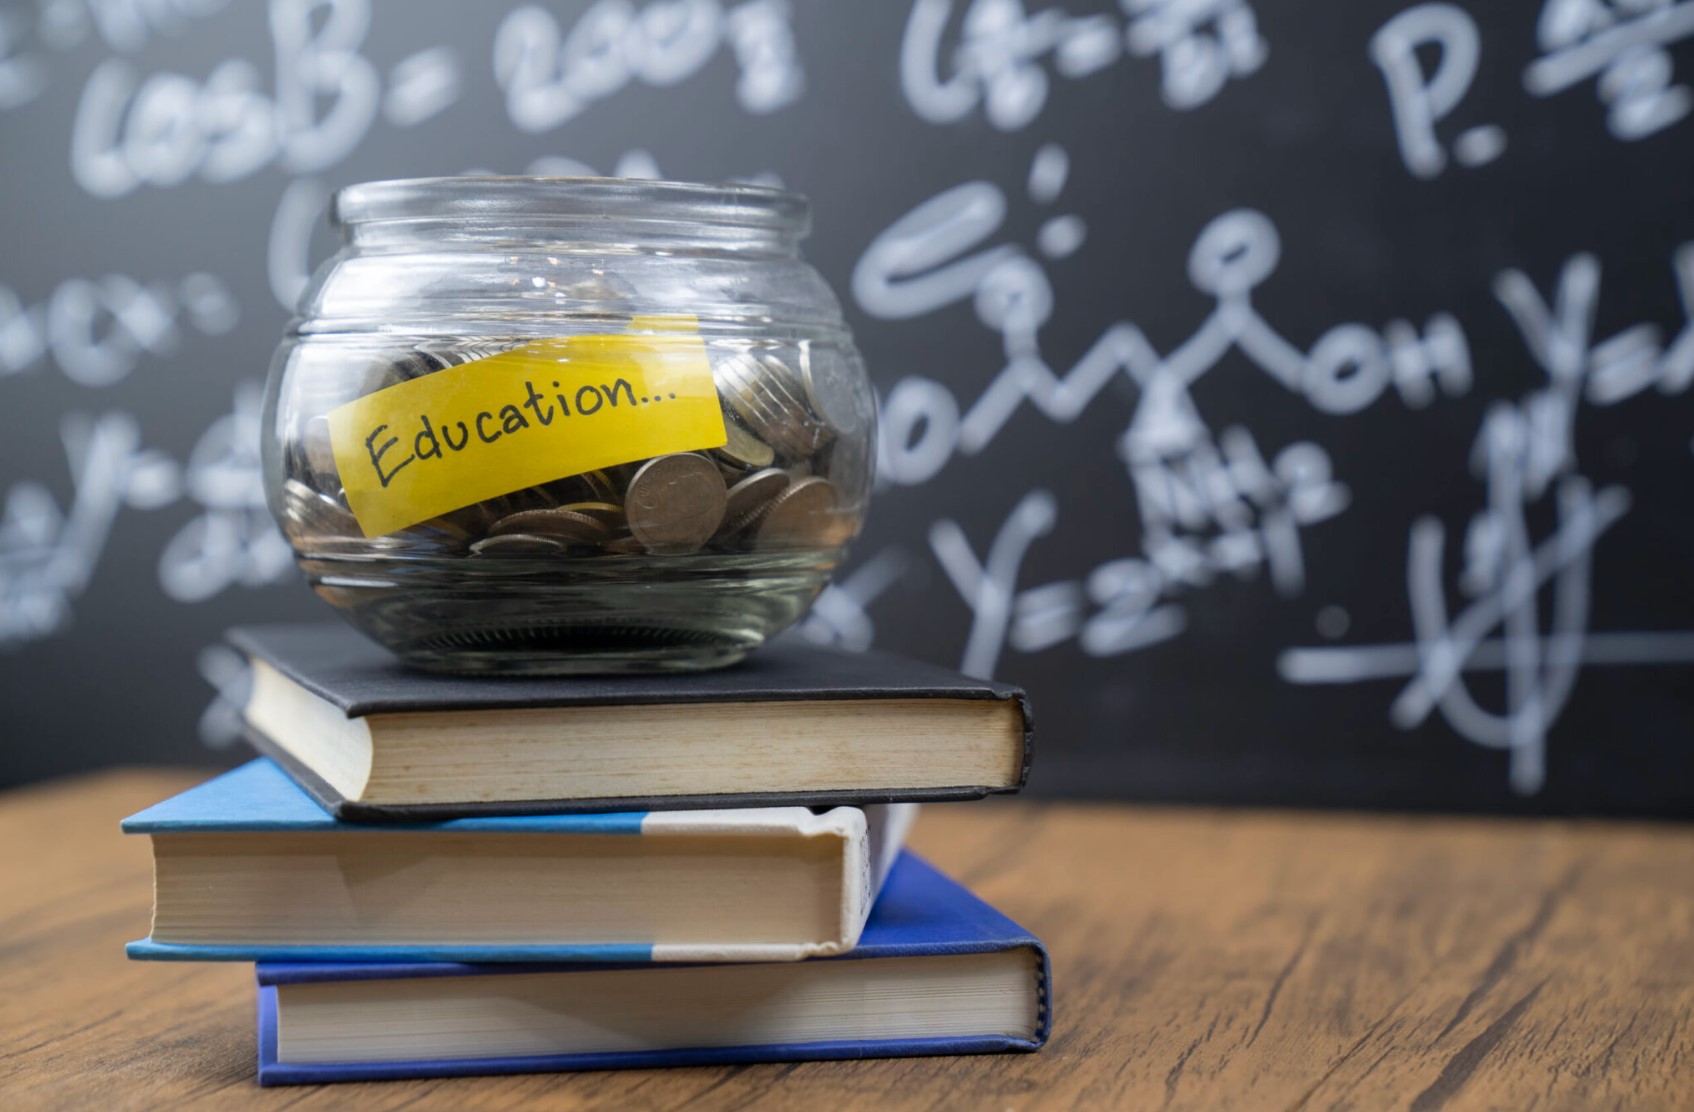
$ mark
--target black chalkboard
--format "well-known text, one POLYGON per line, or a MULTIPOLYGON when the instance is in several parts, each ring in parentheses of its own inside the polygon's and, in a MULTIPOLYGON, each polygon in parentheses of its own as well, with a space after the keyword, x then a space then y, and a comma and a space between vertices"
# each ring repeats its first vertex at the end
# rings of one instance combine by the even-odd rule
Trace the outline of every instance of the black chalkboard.
POLYGON ((802 632, 820 640, 893 649, 1026 685, 1036 701, 1042 741, 1031 790, 1050 795, 1515 811, 1677 814, 1694 812, 1694 402, 1694 3, 1107 2, 602 0, 591 5, 47 0, 0 5, 0 663, 1 783, 112 762, 200 761, 230 741, 239 663, 217 640, 228 624, 326 614, 300 583, 260 501, 253 443, 262 374, 308 268, 333 248, 319 215, 330 189, 358 180, 480 171, 777 180, 812 197, 817 219, 808 253, 840 294, 882 396, 882 477, 867 535, 802 632))

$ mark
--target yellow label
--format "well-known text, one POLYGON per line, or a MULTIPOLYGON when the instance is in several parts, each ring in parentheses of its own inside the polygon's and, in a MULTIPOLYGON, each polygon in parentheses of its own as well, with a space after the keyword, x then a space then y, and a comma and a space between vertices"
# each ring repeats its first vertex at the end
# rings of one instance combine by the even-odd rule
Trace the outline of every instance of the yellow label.
POLYGON ((348 503, 367 538, 389 533, 461 507, 574 474, 663 454, 723 446, 727 438, 706 349, 691 318, 636 317, 629 333, 576 336, 544 340, 389 387, 333 410, 328 416, 333 452, 348 503))

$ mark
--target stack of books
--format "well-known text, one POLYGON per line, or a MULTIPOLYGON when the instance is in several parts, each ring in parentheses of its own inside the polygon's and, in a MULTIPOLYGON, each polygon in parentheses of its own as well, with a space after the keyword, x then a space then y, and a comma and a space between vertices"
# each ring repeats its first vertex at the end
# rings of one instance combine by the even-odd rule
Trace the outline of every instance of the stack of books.
POLYGON ((1032 1050, 1043 1044, 1050 1024, 1048 960, 1040 941, 902 847, 919 801, 967 799, 1020 789, 1029 773, 1030 717, 1022 692, 906 660, 778 643, 728 671, 658 676, 458 678, 412 672, 344 626, 237 629, 230 637, 254 666, 245 722, 264 756, 124 820, 125 832, 150 836, 156 865, 152 935, 128 946, 134 959, 257 961, 260 1084, 639 1066, 1032 1050))

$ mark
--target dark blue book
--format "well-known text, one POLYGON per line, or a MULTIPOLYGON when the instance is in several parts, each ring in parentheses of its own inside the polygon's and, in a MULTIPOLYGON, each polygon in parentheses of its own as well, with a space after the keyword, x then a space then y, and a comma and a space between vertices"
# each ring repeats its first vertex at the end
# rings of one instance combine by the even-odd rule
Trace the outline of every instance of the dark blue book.
POLYGON ((1051 1025, 1050 969, 1045 948, 1030 933, 908 852, 895 865, 855 950, 841 956, 786 963, 650 966, 594 964, 366 964, 266 963, 258 965, 259 1081, 263 1085, 618 1068, 1024 1051, 1042 1047, 1051 1025))
POLYGON ((692 673, 566 677, 448 676, 413 671, 343 623, 333 625, 248 627, 230 631, 230 640, 251 659, 253 683, 243 712, 249 738, 267 755, 277 760, 332 814, 350 822, 417 822, 484 814, 595 812, 888 803, 972 798, 1020 789, 1030 771, 1031 723, 1028 702, 1021 689, 878 653, 850 653, 780 639, 735 667, 692 673))

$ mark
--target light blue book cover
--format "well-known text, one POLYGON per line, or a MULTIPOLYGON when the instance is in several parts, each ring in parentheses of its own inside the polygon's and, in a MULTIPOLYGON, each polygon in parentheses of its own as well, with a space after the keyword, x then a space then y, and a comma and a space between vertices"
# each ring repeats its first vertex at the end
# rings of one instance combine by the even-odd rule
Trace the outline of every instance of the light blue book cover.
MULTIPOLYGON (((329 871, 334 895, 351 933, 358 933, 359 894, 352 878, 361 874, 360 839, 410 834, 584 838, 583 847, 597 844, 592 835, 652 839, 756 839, 796 847, 807 839, 837 839, 841 842, 840 917, 833 938, 765 939, 736 942, 655 936, 547 941, 530 944, 424 941, 393 944, 354 938, 310 945, 272 939, 219 942, 173 939, 156 906, 154 935, 127 945, 129 957, 148 960, 423 961, 687 961, 788 960, 849 949, 855 943, 885 875, 915 815, 915 804, 834 808, 819 815, 803 807, 787 807, 601 814, 490 816, 411 824, 360 825, 336 821, 270 759, 258 759, 133 815, 122 823, 123 831, 191 845, 194 838, 260 834, 326 836, 324 854, 340 853, 341 872, 329 871)), ((161 853, 155 842, 156 868, 160 881, 176 856, 161 853)), ((473 840, 455 836, 440 840, 446 853, 473 840)), ((266 890, 263 898, 285 902, 291 892, 266 890)), ((667 841, 668 852, 686 847, 667 841)), ((219 892, 195 896, 217 900, 219 892)), ((289 885, 289 873, 275 883, 289 885)))

